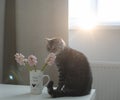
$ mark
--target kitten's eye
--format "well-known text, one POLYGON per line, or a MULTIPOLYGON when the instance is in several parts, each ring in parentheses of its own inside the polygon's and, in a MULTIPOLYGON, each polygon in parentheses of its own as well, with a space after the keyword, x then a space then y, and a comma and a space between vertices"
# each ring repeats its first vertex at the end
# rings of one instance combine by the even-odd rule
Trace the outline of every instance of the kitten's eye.
POLYGON ((51 46, 47 45, 47 50, 50 51, 50 47, 51 46))

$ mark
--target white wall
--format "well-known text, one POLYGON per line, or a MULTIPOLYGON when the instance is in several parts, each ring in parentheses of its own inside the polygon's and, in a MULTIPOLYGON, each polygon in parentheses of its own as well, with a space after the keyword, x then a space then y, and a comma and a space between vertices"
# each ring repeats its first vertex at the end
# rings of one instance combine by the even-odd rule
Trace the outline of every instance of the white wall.
MULTIPOLYGON (((26 56, 30 55, 31 54, 35 54, 38 58, 39 63, 38 65, 39 69, 40 67, 44 62, 44 58, 46 57, 47 53, 45 43, 46 43, 44 39, 44 38, 49 37, 54 37, 52 36, 59 37, 63 37, 67 44, 68 42, 68 9, 67 4, 68 6, 67 0, 16 0, 16 22, 17 46, 17 51, 22 53, 26 56)), ((3 45, 4 19, 4 10, 5 0, 0 0, 0 49, 0 81, 1 83, 2 73, 2 61, 3 45)), ((53 80, 57 80, 57 74, 57 70, 55 66, 51 67, 53 68, 47 68, 46 73, 50 75, 50 77, 51 75, 53 80), (56 75, 54 75, 55 73, 56 75)), ((28 79, 26 72, 23 72, 25 79, 29 80, 28 79)))
POLYGON ((0 0, 0 82, 1 84, 2 76, 2 64, 3 50, 3 40, 4 26, 4 10, 5 4, 5 0, 0 0))
MULTIPOLYGON (((44 60, 47 54, 45 40, 46 37, 52 37, 57 36, 63 37, 66 42, 68 42, 68 12, 67 14, 68 9, 67 4, 67 0, 16 0, 16 15, 17 33, 17 44, 18 52, 20 52, 27 56, 31 54, 35 54, 38 58, 38 63, 39 61, 38 67, 40 68, 41 66, 44 62, 44 60)), ((47 74, 50 74, 51 78, 54 80, 58 79, 57 78, 57 72, 55 67, 50 67, 52 68, 47 68, 47 74)), ((27 76, 26 71, 25 73, 26 75, 23 76, 27 76)), ((26 79, 28 79, 27 77, 26 79)))
POLYGON ((69 43, 70 47, 74 48, 84 53, 85 53, 88 58, 89 61, 97 61, 112 62, 110 61, 115 62, 120 62, 120 27, 106 27, 102 28, 98 28, 95 30, 91 32, 87 32, 86 30, 86 32, 81 30, 78 31, 72 30, 69 31, 69 43))

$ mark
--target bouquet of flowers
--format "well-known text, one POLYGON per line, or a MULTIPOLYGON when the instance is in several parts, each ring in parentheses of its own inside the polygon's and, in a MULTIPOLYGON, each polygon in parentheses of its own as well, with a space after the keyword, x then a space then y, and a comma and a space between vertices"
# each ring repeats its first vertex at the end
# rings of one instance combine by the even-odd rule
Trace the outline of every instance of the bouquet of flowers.
MULTIPOLYGON (((21 65, 26 66, 29 71, 34 69, 36 72, 37 66, 37 62, 38 64, 37 57, 33 55, 29 55, 28 58, 24 58, 26 57, 24 55, 20 53, 16 53, 15 55, 15 59, 17 63, 21 65)), ((52 65, 53 65, 56 58, 56 55, 54 53, 50 53, 45 60, 45 62, 42 67, 41 70, 42 71, 44 71, 47 65, 51 66, 52 65)))

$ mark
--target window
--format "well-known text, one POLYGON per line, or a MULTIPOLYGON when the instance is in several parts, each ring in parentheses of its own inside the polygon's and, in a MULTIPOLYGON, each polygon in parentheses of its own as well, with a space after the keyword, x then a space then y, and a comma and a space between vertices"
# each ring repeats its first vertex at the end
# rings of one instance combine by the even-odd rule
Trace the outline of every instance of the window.
POLYGON ((119 14, 120 6, 120 0, 98 0, 98 5, 97 3, 98 7, 97 7, 98 9, 97 13, 98 11, 98 18, 100 22, 108 24, 118 24, 119 23, 120 25, 120 12, 119 14))
POLYGON ((93 27, 97 25, 97 24, 108 25, 119 25, 120 23, 120 15, 119 11, 120 7, 120 0, 69 0, 69 28, 77 28, 79 27, 84 28, 88 28, 88 29, 93 27))

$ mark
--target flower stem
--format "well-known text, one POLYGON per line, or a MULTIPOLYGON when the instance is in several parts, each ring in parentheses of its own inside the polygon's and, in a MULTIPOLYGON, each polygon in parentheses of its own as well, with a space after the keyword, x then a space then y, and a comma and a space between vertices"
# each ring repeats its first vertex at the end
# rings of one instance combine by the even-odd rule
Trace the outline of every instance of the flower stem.
POLYGON ((36 73, 36 66, 34 66, 35 70, 36 73))
POLYGON ((27 70, 30 71, 31 71, 31 69, 27 63, 26 64, 27 70))
POLYGON ((44 71, 45 67, 46 69, 47 64, 46 62, 42 67, 41 71, 44 71))

